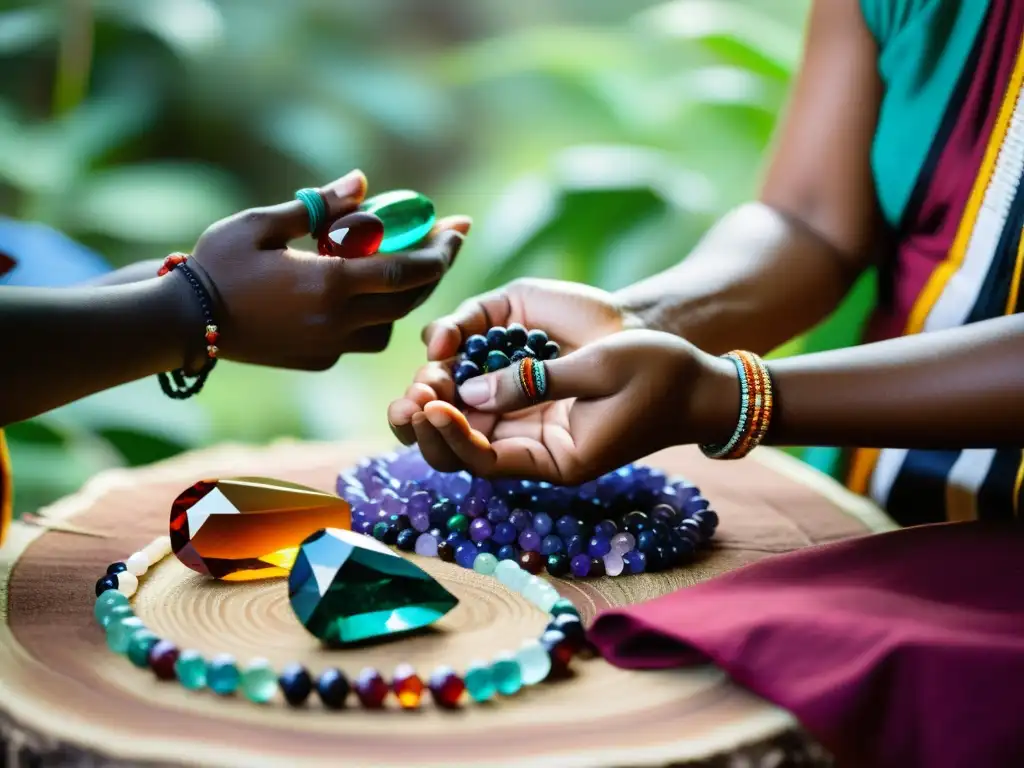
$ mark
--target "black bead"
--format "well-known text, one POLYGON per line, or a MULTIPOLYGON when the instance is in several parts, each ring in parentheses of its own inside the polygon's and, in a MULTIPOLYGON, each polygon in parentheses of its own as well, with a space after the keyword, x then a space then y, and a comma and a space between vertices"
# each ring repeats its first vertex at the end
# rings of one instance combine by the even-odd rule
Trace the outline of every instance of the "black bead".
POLYGON ((325 707, 336 710, 344 707, 351 688, 349 681, 340 670, 333 668, 328 668, 321 674, 317 683, 317 692, 325 707))
POLYGON ((682 531, 688 529, 692 531, 695 535, 695 539, 696 543, 700 543, 704 537, 701 529, 701 525, 699 521, 690 518, 683 521, 677 530, 682 531))
POLYGON ((527 344, 534 352, 540 352, 548 341, 548 336, 543 330, 533 330, 528 333, 527 340, 527 344))
POLYGON ((404 531, 412 526, 407 516, 398 514, 394 514, 389 516, 387 521, 389 525, 395 527, 398 532, 404 531))
POLYGON ((516 348, 520 348, 528 344, 528 333, 525 327, 517 323, 513 323, 508 326, 507 330, 508 340, 512 347, 516 348))
POLYGON ((555 341, 548 341, 543 346, 541 350, 539 350, 539 357, 544 360, 553 360, 558 358, 560 353, 560 346, 555 341))
POLYGON ((127 570, 127 565, 123 562, 116 562, 109 565, 106 571, 107 575, 115 575, 119 573, 123 572, 127 570))
POLYGON ((547 557, 546 568, 549 574, 556 577, 562 577, 568 574, 570 569, 570 562, 568 556, 562 553, 555 553, 547 557))
POLYGON ((593 557, 591 560, 590 568, 588 576, 592 578, 599 577, 606 575, 606 570, 604 562, 602 558, 593 557))
POLYGON ((429 521, 432 527, 444 528, 450 518, 458 512, 456 505, 448 499, 442 499, 432 504, 429 514, 429 521))
POLYGON ((114 575, 108 575, 101 578, 96 582, 95 591, 97 597, 109 590, 116 590, 118 587, 118 580, 116 574, 114 575))
POLYGON ((706 538, 712 537, 719 524, 719 519, 717 513, 711 509, 706 509, 693 515, 691 519, 695 520, 699 523, 701 532, 706 538))
POLYGON ((398 533, 396 544, 398 548, 403 551, 410 552, 414 551, 419 532, 411 528, 406 528, 398 533))
POLYGON ((455 547, 450 541, 441 541, 438 545, 438 556, 442 561, 449 562, 454 562, 455 556, 455 547))
POLYGON ((382 542, 388 545, 393 545, 397 543, 399 532, 397 528, 394 525, 388 524, 383 537, 382 542))
POLYGON ((487 352, 489 350, 487 337, 479 334, 476 334, 469 337, 464 344, 465 353, 470 360, 480 366, 485 361, 487 352))
POLYGON ((379 541, 383 542, 387 536, 388 524, 385 522, 382 521, 375 523, 371 531, 372 537, 379 541))
POLYGON ((460 362, 456 367, 453 376, 456 385, 460 386, 468 380, 477 376, 481 375, 482 371, 480 367, 473 361, 467 359, 460 362))
POLYGON ((499 326, 495 326, 488 330, 486 337, 488 344, 490 350, 503 352, 509 347, 509 338, 507 330, 503 327, 499 326))
POLYGON ((582 622, 578 617, 567 614, 563 614, 554 618, 546 627, 546 631, 551 630, 556 630, 562 633, 566 638, 575 653, 580 651, 586 644, 586 632, 582 622))
POLYGON ((288 704, 296 707, 304 704, 312 689, 312 679, 306 668, 299 664, 294 663, 287 666, 282 672, 278 680, 281 691, 288 704))

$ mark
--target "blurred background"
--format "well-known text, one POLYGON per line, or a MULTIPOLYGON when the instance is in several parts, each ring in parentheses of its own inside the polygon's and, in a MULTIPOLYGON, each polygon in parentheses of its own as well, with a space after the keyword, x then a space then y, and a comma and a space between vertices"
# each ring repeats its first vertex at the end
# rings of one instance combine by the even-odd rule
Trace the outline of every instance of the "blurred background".
MULTIPOLYGON (((423 359, 419 327, 468 296, 521 275, 553 276, 617 288, 678 262, 717 216, 754 193, 761 163, 799 58, 807 0, 127 0, 0 1, 0 244, 21 262, 1 283, 58 284, 190 246, 209 223, 238 209, 286 200, 297 187, 322 184, 357 166, 367 172, 372 192, 411 187, 432 196, 441 213, 470 213, 477 223, 458 264, 427 305, 399 327, 385 356, 348 356, 329 373, 309 375, 222 363, 199 398, 182 403, 165 400, 155 380, 138 382, 8 429, 21 513, 68 493, 105 466, 135 466, 219 441, 263 442, 277 438, 356 439, 386 436, 385 408, 423 359)), ((872 296, 865 281, 832 320, 780 351, 788 353, 849 343, 872 296)), ((800 455, 828 471, 831 454, 810 451, 800 455)))

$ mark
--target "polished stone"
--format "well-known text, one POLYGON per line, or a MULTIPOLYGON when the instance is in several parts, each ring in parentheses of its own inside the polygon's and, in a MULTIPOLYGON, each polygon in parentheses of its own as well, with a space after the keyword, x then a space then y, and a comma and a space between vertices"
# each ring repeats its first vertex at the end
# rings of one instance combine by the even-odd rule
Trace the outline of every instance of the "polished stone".
POLYGON ((360 210, 375 215, 383 222, 384 235, 378 249, 380 253, 390 253, 403 250, 416 245, 428 235, 435 223, 436 217, 434 205, 426 196, 410 190, 396 190, 383 193, 368 199, 360 206, 360 210))

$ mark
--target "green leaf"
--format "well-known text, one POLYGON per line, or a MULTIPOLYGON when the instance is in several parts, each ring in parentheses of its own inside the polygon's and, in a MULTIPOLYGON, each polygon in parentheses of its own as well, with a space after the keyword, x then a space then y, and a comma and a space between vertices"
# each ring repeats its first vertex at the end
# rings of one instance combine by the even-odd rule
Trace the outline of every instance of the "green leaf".
POLYGON ((53 38, 58 29, 57 17, 52 8, 42 7, 26 7, 0 13, 0 56, 14 56, 27 52, 44 42, 53 38))
POLYGON ((210 0, 162 0, 158 2, 138 2, 134 0, 96 0, 98 14, 120 23, 136 26, 151 33, 179 55, 194 55, 208 51, 221 43, 225 33, 225 23, 218 5, 210 0))

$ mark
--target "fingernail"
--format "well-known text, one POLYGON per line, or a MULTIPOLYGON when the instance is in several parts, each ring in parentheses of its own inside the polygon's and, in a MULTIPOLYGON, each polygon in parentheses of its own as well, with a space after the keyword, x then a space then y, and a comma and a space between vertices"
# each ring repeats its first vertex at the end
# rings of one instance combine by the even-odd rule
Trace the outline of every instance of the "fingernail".
POLYGON ((381 220, 372 214, 364 212, 354 212, 343 217, 331 225, 326 235, 321 238, 320 251, 324 255, 346 258, 358 258, 368 256, 377 252, 384 235, 384 226, 381 220))
POLYGON ((430 422, 435 428, 442 429, 448 427, 452 422, 450 415, 440 409, 430 409, 427 413, 427 417, 430 422))
POLYGON ((350 172, 332 184, 331 189, 339 198, 343 198, 355 196, 363 196, 367 182, 364 172, 357 169, 350 172))
POLYGON ((487 404, 492 398, 492 386, 491 381, 487 378, 476 378, 466 381, 459 389, 459 394, 463 401, 468 405, 478 407, 487 404))

